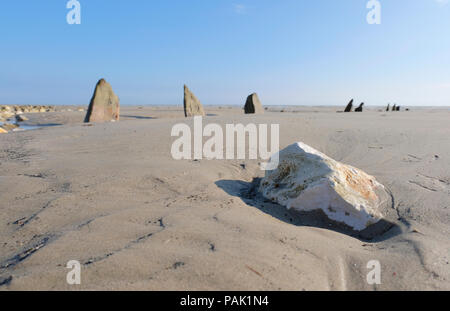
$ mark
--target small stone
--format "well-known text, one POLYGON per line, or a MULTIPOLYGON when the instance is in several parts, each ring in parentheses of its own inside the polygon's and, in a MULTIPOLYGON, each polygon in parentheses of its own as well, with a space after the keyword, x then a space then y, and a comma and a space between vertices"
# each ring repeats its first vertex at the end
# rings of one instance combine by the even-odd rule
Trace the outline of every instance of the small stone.
POLYGON ((15 117, 17 122, 22 122, 30 120, 26 117, 22 115, 16 115, 15 117))
POLYGON ((8 131, 12 131, 17 128, 18 128, 18 125, 15 124, 5 123, 1 126, 4 130, 8 131))
POLYGON ((4 119, 8 119, 14 116, 14 113, 4 110, 6 111, 3 111, 0 115, 1 118, 4 119))
POLYGON ((417 229, 412 229, 411 232, 414 233, 422 234, 422 235, 424 234, 417 229))
POLYGON ((5 134, 9 132, 1 127, 0 128, 0 134, 5 134))

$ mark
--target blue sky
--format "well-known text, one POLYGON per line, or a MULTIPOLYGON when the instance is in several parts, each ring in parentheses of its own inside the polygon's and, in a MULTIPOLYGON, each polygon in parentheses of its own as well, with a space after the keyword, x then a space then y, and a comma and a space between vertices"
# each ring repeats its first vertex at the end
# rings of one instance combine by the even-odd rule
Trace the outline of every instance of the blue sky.
POLYGON ((88 105, 96 81, 103 77, 110 82, 124 105, 182 105, 183 83, 187 84, 205 105, 243 105, 248 94, 257 91, 264 105, 345 105, 351 97, 370 105, 382 105, 395 102, 403 106, 424 105, 450 105, 450 2, 445 0, 380 0, 382 12, 381 25, 370 25, 366 22, 367 0, 130 0, 81 0, 81 25, 68 25, 66 21, 66 0, 29 0, 23 1, 1 0, 0 8, 0 104, 56 104, 88 105))

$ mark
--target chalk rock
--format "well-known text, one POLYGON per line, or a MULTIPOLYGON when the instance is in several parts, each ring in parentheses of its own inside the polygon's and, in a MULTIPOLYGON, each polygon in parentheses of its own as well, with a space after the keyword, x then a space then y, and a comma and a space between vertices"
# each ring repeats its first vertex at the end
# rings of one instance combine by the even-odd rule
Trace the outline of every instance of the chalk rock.
POLYGON ((375 178, 356 168, 338 162, 307 145, 300 142, 290 146, 279 152, 279 165, 277 169, 267 172, 260 185, 260 190, 264 197, 284 206, 288 209, 304 212, 322 210, 329 219, 339 223, 343 223, 357 231, 361 231, 382 219, 390 206, 390 198, 383 185, 377 182, 375 178))
POLYGON ((247 97, 247 99, 244 108, 245 114, 260 114, 264 113, 264 110, 257 94, 255 93, 252 94, 247 97))
POLYGON ((1 107, 0 105, 0 112, 12 112, 12 108, 11 107, 6 105, 2 105, 1 107))
POLYGON ((197 116, 205 116, 205 113, 202 105, 195 95, 190 91, 186 85, 184 85, 184 109, 185 115, 186 117, 197 116))
POLYGON ((17 122, 21 122, 28 121, 29 119, 21 114, 17 114, 15 117, 15 118, 17 122))
POLYGON ((4 129, 0 127, 0 134, 5 134, 9 132, 4 129))
POLYGON ((4 112, 0 112, 0 116, 2 119, 6 119, 5 120, 10 118, 14 116, 14 113, 13 113, 9 111, 2 111, 4 112))
POLYGON ((84 122, 105 122, 114 120, 115 121, 119 121, 120 109, 119 99, 113 91, 111 85, 102 78, 97 84, 86 115, 84 122))
POLYGON ((5 123, 1 126, 4 130, 8 131, 12 131, 17 128, 18 128, 18 125, 15 124, 5 123))

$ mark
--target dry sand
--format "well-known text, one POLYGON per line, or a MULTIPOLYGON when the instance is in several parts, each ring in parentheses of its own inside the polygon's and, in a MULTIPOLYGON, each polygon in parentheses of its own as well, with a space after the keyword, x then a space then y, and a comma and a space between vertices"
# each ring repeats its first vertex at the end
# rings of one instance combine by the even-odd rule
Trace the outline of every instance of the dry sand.
POLYGON ((281 148, 299 140, 340 161, 355 166, 374 176, 392 192, 398 220, 392 229, 370 241, 357 237, 315 217, 292 215, 282 208, 254 197, 250 191, 253 178, 263 176, 256 161, 245 160, 223 161, 174 161, 171 156, 171 128, 175 123, 192 121, 184 118, 182 107, 121 107, 121 121, 87 126, 81 123, 85 113, 76 111, 61 111, 43 114, 29 114, 29 124, 58 125, 35 130, 0 135, 0 290, 375 290, 450 290, 450 109, 414 109, 410 112, 381 112, 374 108, 363 113, 337 114, 335 108, 324 107, 282 108, 271 107, 264 115, 246 117, 238 107, 207 108, 204 123, 280 123, 281 148), (367 263, 371 260, 380 260, 382 267, 382 284, 374 286, 366 283, 367 263), (81 261, 81 285, 69 286, 66 282, 66 263, 71 260, 81 261))

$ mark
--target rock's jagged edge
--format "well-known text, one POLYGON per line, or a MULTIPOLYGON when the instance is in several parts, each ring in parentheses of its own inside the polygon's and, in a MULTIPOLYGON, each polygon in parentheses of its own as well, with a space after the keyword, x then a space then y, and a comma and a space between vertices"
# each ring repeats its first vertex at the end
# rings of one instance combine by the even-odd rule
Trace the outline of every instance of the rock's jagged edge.
POLYGON ((354 167, 337 162, 322 153, 303 143, 299 142, 290 146, 279 152, 279 165, 277 169, 267 172, 260 185, 260 190, 264 197, 288 208, 302 212, 321 210, 332 220, 346 225, 357 231, 361 231, 383 219, 390 202, 390 197, 383 185, 377 182, 375 178, 354 167))

